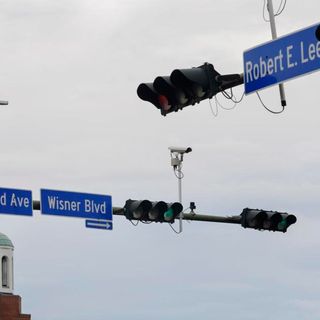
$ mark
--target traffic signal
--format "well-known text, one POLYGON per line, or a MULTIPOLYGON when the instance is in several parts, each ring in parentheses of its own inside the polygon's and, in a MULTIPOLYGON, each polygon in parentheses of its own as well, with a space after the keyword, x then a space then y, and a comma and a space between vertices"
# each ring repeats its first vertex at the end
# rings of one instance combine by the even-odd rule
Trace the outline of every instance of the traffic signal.
POLYGON ((163 201, 152 202, 148 200, 132 200, 130 199, 126 201, 124 208, 124 213, 127 219, 132 220, 136 220, 146 222, 163 222, 174 223, 174 220, 179 216, 183 209, 182 203, 177 202, 171 203, 167 203, 163 201))
POLYGON ((217 77, 219 74, 214 68, 212 64, 206 63, 201 66, 189 69, 177 69, 172 72, 170 76, 160 76, 155 79, 153 83, 143 83, 138 86, 137 91, 138 96, 143 100, 150 102, 158 108, 163 116, 169 113, 182 109, 187 106, 196 104, 205 99, 211 98, 219 92, 221 91, 217 77))
POLYGON ((251 228, 261 230, 277 231, 282 232, 286 232, 288 227, 296 222, 297 218, 293 215, 286 213, 279 212, 275 211, 269 211, 254 209, 245 208, 241 214, 241 225, 245 228, 251 228))

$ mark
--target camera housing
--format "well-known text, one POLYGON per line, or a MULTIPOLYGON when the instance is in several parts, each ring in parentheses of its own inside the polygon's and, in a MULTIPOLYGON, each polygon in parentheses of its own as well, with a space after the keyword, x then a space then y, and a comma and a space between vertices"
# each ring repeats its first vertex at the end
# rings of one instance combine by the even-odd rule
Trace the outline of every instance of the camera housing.
POLYGON ((169 147, 169 149, 171 152, 172 153, 177 153, 181 154, 188 153, 192 151, 192 148, 190 147, 169 147))

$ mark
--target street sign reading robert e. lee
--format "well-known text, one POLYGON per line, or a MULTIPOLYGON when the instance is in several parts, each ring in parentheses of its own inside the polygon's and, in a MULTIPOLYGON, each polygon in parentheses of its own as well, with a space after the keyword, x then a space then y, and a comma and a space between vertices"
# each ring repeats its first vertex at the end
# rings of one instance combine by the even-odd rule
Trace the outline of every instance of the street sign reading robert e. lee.
POLYGON ((261 89, 320 69, 320 23, 307 28, 266 43, 245 51, 243 55, 244 67, 244 75, 245 93, 247 94, 261 89))

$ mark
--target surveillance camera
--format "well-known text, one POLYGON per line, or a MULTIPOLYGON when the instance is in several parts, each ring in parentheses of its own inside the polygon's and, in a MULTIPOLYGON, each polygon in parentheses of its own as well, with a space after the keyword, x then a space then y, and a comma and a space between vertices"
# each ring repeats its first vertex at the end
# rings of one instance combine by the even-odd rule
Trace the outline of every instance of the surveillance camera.
POLYGON ((192 151, 192 148, 190 147, 169 147, 169 149, 171 152, 172 153, 177 153, 181 154, 188 153, 192 151))

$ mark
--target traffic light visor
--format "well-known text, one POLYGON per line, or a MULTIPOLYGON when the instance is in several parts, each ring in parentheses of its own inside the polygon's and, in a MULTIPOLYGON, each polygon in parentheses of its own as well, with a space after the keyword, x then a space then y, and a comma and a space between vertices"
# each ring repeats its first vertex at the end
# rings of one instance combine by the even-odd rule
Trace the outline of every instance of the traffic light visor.
POLYGON ((182 212, 183 208, 182 204, 178 202, 176 202, 168 205, 168 209, 164 214, 164 220, 168 222, 174 222, 174 219, 182 212))
POLYGON ((131 217, 132 218, 139 220, 140 220, 147 216, 150 209, 151 209, 152 205, 150 201, 146 200, 139 201, 133 200, 127 200, 125 205, 127 213, 127 218, 131 217))
POLYGON ((160 219, 161 220, 165 213, 167 209, 167 205, 165 202, 161 201, 157 202, 156 202, 150 210, 149 213, 149 219, 155 221, 160 219))
POLYGON ((152 83, 143 83, 139 85, 137 89, 137 93, 140 99, 150 102, 154 105, 159 109, 161 108, 160 100, 160 96, 155 90, 152 83))
POLYGON ((296 216, 290 214, 290 215, 285 214, 281 214, 281 220, 278 224, 278 229, 284 232, 286 232, 287 228, 291 225, 295 223, 297 220, 296 216))
POLYGON ((201 98, 205 96, 206 92, 210 85, 208 77, 205 70, 201 68, 193 68, 191 69, 177 69, 172 72, 170 78, 174 85, 178 87, 183 88, 187 91, 187 93, 197 98, 201 98))
POLYGON ((154 81, 153 85, 155 89, 160 95, 164 95, 168 100, 168 104, 171 106, 177 106, 175 105, 182 106, 189 101, 186 97, 185 93, 180 89, 175 86, 174 85, 171 81, 169 77, 157 77, 154 81))

